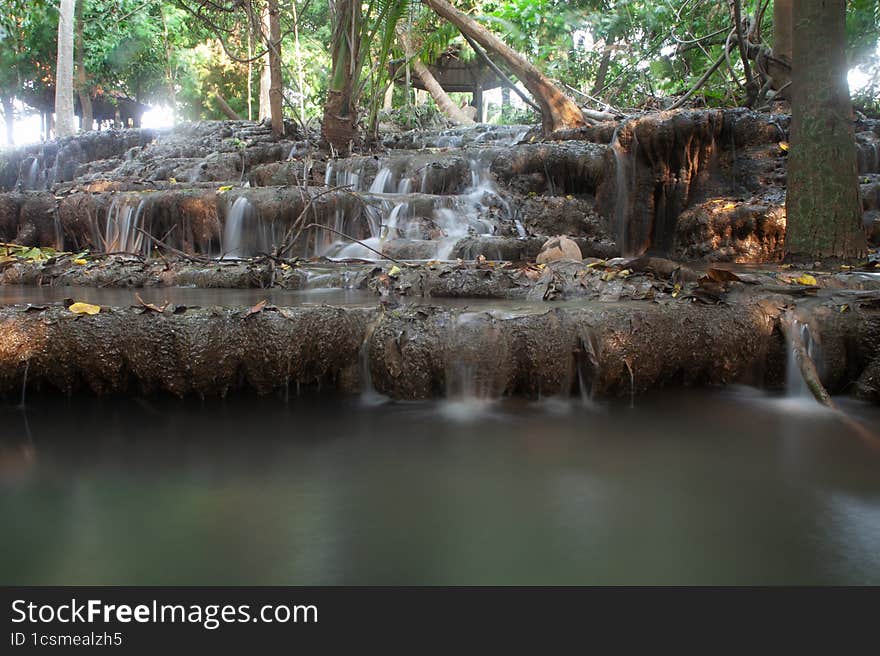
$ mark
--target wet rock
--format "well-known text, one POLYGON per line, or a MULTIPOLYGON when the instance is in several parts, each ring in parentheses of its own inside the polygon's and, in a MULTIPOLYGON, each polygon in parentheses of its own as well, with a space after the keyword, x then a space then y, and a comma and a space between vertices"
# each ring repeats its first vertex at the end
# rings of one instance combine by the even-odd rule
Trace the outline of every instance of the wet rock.
POLYGON ((538 254, 536 260, 538 264, 543 264, 559 260, 582 260, 582 254, 577 244, 569 238, 564 236, 557 236, 547 240, 538 254))

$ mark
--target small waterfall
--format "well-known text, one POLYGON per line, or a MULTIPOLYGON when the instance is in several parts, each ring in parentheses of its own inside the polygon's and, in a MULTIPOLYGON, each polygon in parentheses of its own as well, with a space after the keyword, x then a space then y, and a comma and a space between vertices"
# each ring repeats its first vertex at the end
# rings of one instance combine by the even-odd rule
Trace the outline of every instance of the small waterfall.
POLYGON ((22 163, 19 178, 19 183, 22 190, 26 191, 38 190, 43 187, 41 177, 41 168, 37 157, 32 157, 29 165, 24 163, 28 160, 22 163))
POLYGON ((492 317, 484 313, 465 312, 453 318, 449 330, 445 361, 446 402, 444 408, 445 415, 458 420, 468 420, 486 412, 494 402, 500 399, 506 388, 510 360, 509 345, 501 328, 492 317))
POLYGON ((622 255, 626 256, 630 254, 630 246, 628 242, 628 227, 630 196, 630 174, 629 170, 630 164, 628 156, 619 139, 619 135, 622 125, 616 128, 611 141, 611 148, 615 161, 615 187, 614 220, 618 245, 622 255))
POLYGON ((254 254, 247 242, 253 240, 248 238, 255 236, 253 232, 256 215, 255 209, 245 196, 240 196, 234 202, 228 213, 225 224, 222 245, 222 253, 224 257, 238 258, 247 257, 254 254))
POLYGON ((392 169, 386 165, 381 167, 369 189, 370 193, 385 193, 393 174, 392 169))
POLYGON ((122 195, 114 198, 109 208, 103 234, 99 236, 105 252, 116 252, 135 253, 148 255, 150 250, 150 242, 141 231, 148 232, 145 227, 146 199, 141 196, 122 195))
POLYGON ((798 362, 795 345, 795 338, 800 339, 810 359, 818 366, 820 361, 821 355, 819 344, 813 338, 808 324, 799 320, 793 319, 789 329, 791 333, 788 337, 787 344, 786 396, 793 399, 809 400, 812 405, 814 398, 805 381, 798 362))

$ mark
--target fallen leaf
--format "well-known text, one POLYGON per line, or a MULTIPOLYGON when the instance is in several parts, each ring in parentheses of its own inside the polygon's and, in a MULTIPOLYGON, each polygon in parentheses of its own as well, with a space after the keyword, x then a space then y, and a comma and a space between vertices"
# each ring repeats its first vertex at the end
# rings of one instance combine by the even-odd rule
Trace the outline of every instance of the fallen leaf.
POLYGON ((145 308, 161 314, 165 311, 169 304, 169 301, 166 301, 162 306, 158 306, 154 304, 145 302, 138 293, 135 293, 135 297, 138 302, 145 308))
POLYGON ((87 264, 87 260, 80 258, 72 260, 74 261, 72 262, 76 265, 82 266, 87 264))
POLYGON ((736 208, 736 204, 734 203, 726 203, 721 209, 726 211, 727 210, 731 210, 736 208))
POLYGON ((781 141, 780 143, 779 141, 779 148, 785 152, 789 151, 790 145, 789 147, 789 143, 785 141, 781 141))
POLYGON ((723 269, 714 268, 710 267, 706 272, 706 277, 710 280, 716 282, 740 282, 741 280, 737 275, 730 271, 723 269))
POLYGON ((223 185, 225 186, 220 186, 217 191, 217 192, 221 194, 229 191, 234 187, 231 185, 223 185))
POLYGON ((817 282, 816 278, 809 274, 803 274, 795 280, 796 282, 803 285, 816 286, 817 282))
POLYGON ((839 312, 842 313, 843 313, 849 310, 849 306, 848 304, 844 304, 840 306, 840 308, 839 312))
POLYGON ((389 270, 387 275, 391 277, 395 277, 399 275, 401 271, 400 267, 397 265, 393 265, 389 270))
POLYGON ((76 302, 68 307, 69 311, 76 314, 82 314, 95 315, 100 312, 100 306, 90 304, 82 302, 76 302))
POLYGON ((249 309, 245 316, 245 318, 263 311, 267 304, 267 300, 265 299, 259 302, 249 309))

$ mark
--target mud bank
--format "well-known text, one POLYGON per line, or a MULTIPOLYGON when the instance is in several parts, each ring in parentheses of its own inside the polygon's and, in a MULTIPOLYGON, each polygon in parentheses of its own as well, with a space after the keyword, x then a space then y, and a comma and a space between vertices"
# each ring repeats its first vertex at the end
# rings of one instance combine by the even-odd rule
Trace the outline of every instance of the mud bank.
MULTIPOLYGON (((425 306, 361 308, 310 307, 166 308, 162 313, 146 307, 105 307, 96 315, 73 314, 64 304, 0 308, 0 391, 14 396, 26 389, 87 390, 98 394, 168 392, 178 395, 223 395, 243 386, 265 393, 298 385, 328 386, 351 392, 372 388, 395 399, 421 399, 447 395, 493 399, 504 395, 541 396, 583 393, 597 398, 633 394, 668 385, 722 385, 740 382, 776 388, 783 384, 786 348, 779 326, 780 313, 793 306, 790 298, 770 294, 731 304, 705 305, 689 302, 590 303, 574 309, 531 305, 515 311, 478 308, 474 311, 425 306)), ((823 380, 832 392, 854 392, 877 401, 877 357, 880 344, 880 314, 874 301, 851 301, 844 313, 833 299, 813 305, 808 316, 814 335, 821 340, 823 380)))

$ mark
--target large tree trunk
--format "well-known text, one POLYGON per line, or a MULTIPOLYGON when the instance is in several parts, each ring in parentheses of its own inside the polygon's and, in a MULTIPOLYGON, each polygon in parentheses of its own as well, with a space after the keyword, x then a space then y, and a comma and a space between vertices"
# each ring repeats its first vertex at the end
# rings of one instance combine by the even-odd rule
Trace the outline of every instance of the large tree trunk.
POLYGON ((463 125, 471 125, 475 122, 460 110, 458 106, 454 103, 436 79, 414 51, 410 38, 404 31, 398 31, 398 38, 404 50, 406 57, 434 100, 439 110, 456 124, 463 125))
MULTIPOLYGON (((261 121, 271 117, 270 100, 271 73, 270 70, 270 55, 267 47, 266 53, 261 62, 260 87, 259 93, 258 120, 261 121)), ((262 47, 266 47, 270 32, 268 6, 264 5, 261 15, 261 19, 259 29, 260 43, 262 47)))
POLYGON ((55 84, 56 88, 55 103, 55 133, 57 137, 71 136, 75 131, 73 88, 73 51, 75 0, 61 0, 59 10, 57 54, 55 84))
POLYGON ((88 86, 84 62, 83 15, 83 0, 76 5, 75 15, 76 21, 75 27, 76 33, 75 53, 76 67, 76 86, 82 112, 82 121, 81 126, 83 131, 92 131, 94 122, 91 95, 91 91, 88 86))
POLYGON ((857 257, 865 253, 866 243, 862 227, 851 105, 846 78, 845 42, 845 0, 796 0, 793 5, 793 62, 791 147, 788 165, 788 174, 786 252, 792 255, 857 257))
POLYGON ((277 138, 284 135, 283 116, 283 101, 281 59, 281 36, 278 0, 268 0, 269 29, 269 47, 270 81, 269 97, 272 132, 277 138))
POLYGON ((338 0, 330 6, 335 8, 333 15, 333 32, 331 76, 322 124, 322 136, 338 153, 347 154, 350 150, 351 144, 357 135, 357 114, 354 95, 354 88, 359 74, 355 62, 359 61, 361 8, 359 2, 354 0, 338 0))
POLYGON ((788 71, 783 67, 776 67, 770 71, 774 81, 772 86, 778 90, 791 81, 792 47, 792 0, 774 0, 774 26, 773 57, 789 66, 788 71))
POLYGON ((510 69, 523 83, 539 104, 542 115, 542 125, 544 132, 548 134, 557 130, 576 128, 586 125, 584 117, 577 105, 561 91, 533 65, 481 25, 458 10, 446 0, 425 0, 426 4, 437 14, 452 23, 464 34, 468 36, 486 49, 502 58, 510 69))
POLYGON ((165 51, 165 73, 171 107, 172 123, 176 123, 176 92, 172 62, 172 54, 173 52, 170 41, 167 21, 164 10, 160 7, 160 9, 163 25, 163 32, 165 51))

